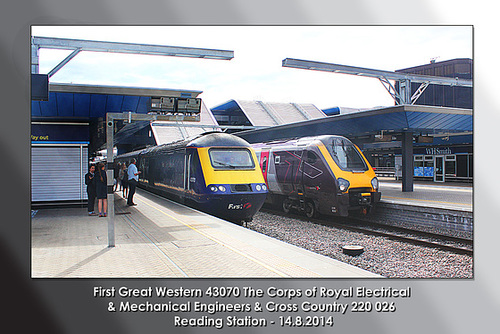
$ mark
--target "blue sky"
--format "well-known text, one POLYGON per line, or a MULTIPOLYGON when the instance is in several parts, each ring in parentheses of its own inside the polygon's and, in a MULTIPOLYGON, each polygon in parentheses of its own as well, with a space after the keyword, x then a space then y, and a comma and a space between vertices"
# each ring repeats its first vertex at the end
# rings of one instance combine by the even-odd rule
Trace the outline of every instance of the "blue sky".
MULTIPOLYGON (((82 52, 52 77, 51 82, 199 90, 203 92, 200 96, 209 108, 233 99, 260 100, 267 102, 285 102, 312 103, 321 108, 340 107, 363 108, 393 105, 392 99, 380 82, 376 79, 281 67, 283 58, 294 58, 393 71, 399 69, 429 63, 431 57, 441 61, 457 58, 473 58, 472 27, 468 26, 64 26, 32 26, 32 36, 41 36, 179 46, 233 50, 236 56, 231 61, 154 56, 116 54, 97 52, 82 52)), ((47 73, 71 51, 42 49, 40 53, 40 73, 47 73)))

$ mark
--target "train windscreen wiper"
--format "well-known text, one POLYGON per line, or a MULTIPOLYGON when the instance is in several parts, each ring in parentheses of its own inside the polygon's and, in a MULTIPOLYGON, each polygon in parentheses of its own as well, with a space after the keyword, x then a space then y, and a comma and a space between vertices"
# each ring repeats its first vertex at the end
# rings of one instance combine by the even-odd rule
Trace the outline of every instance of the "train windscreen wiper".
POLYGON ((226 167, 233 168, 233 169, 237 167, 236 166, 226 163, 214 160, 213 162, 222 166, 226 167))

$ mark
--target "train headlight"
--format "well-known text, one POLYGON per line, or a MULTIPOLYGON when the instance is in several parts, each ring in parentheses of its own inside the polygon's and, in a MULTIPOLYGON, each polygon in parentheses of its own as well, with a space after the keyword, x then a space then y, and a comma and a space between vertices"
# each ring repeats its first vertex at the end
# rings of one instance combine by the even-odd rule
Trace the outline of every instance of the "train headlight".
POLYGON ((218 188, 221 192, 225 192, 226 190, 227 189, 223 186, 221 184, 218 188))
POLYGON ((374 191, 378 191, 379 186, 379 182, 377 178, 376 177, 372 179, 371 182, 372 187, 376 190, 374 191))
POLYGON ((210 190, 213 192, 217 192, 217 190, 218 190, 216 186, 210 186, 210 190))
POLYGON ((256 186, 256 190, 259 191, 263 190, 262 189, 262 186, 258 184, 256 186))
POLYGON ((340 178, 338 179, 339 189, 342 192, 346 192, 350 185, 349 181, 346 180, 342 178, 340 178))
POLYGON ((262 190, 265 191, 267 190, 267 186, 266 185, 262 185, 262 190))

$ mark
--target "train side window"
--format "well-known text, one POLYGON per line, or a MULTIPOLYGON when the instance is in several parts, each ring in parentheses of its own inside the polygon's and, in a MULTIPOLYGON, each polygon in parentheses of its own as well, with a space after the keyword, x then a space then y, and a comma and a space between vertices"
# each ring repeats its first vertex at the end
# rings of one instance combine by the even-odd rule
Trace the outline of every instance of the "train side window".
POLYGON ((311 151, 307 151, 307 155, 306 162, 310 164, 312 164, 316 163, 317 159, 318 159, 315 153, 311 151))

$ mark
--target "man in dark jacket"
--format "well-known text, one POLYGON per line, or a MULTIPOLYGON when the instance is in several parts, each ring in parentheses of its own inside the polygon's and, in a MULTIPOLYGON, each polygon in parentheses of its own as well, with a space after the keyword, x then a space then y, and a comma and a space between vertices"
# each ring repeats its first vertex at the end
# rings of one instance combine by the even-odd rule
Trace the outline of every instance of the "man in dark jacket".
POLYGON ((95 204, 96 192, 96 186, 94 178, 95 176, 95 165, 91 165, 89 169, 89 171, 85 176, 85 184, 87 185, 88 203, 88 214, 91 215, 95 215, 94 208, 95 204))

